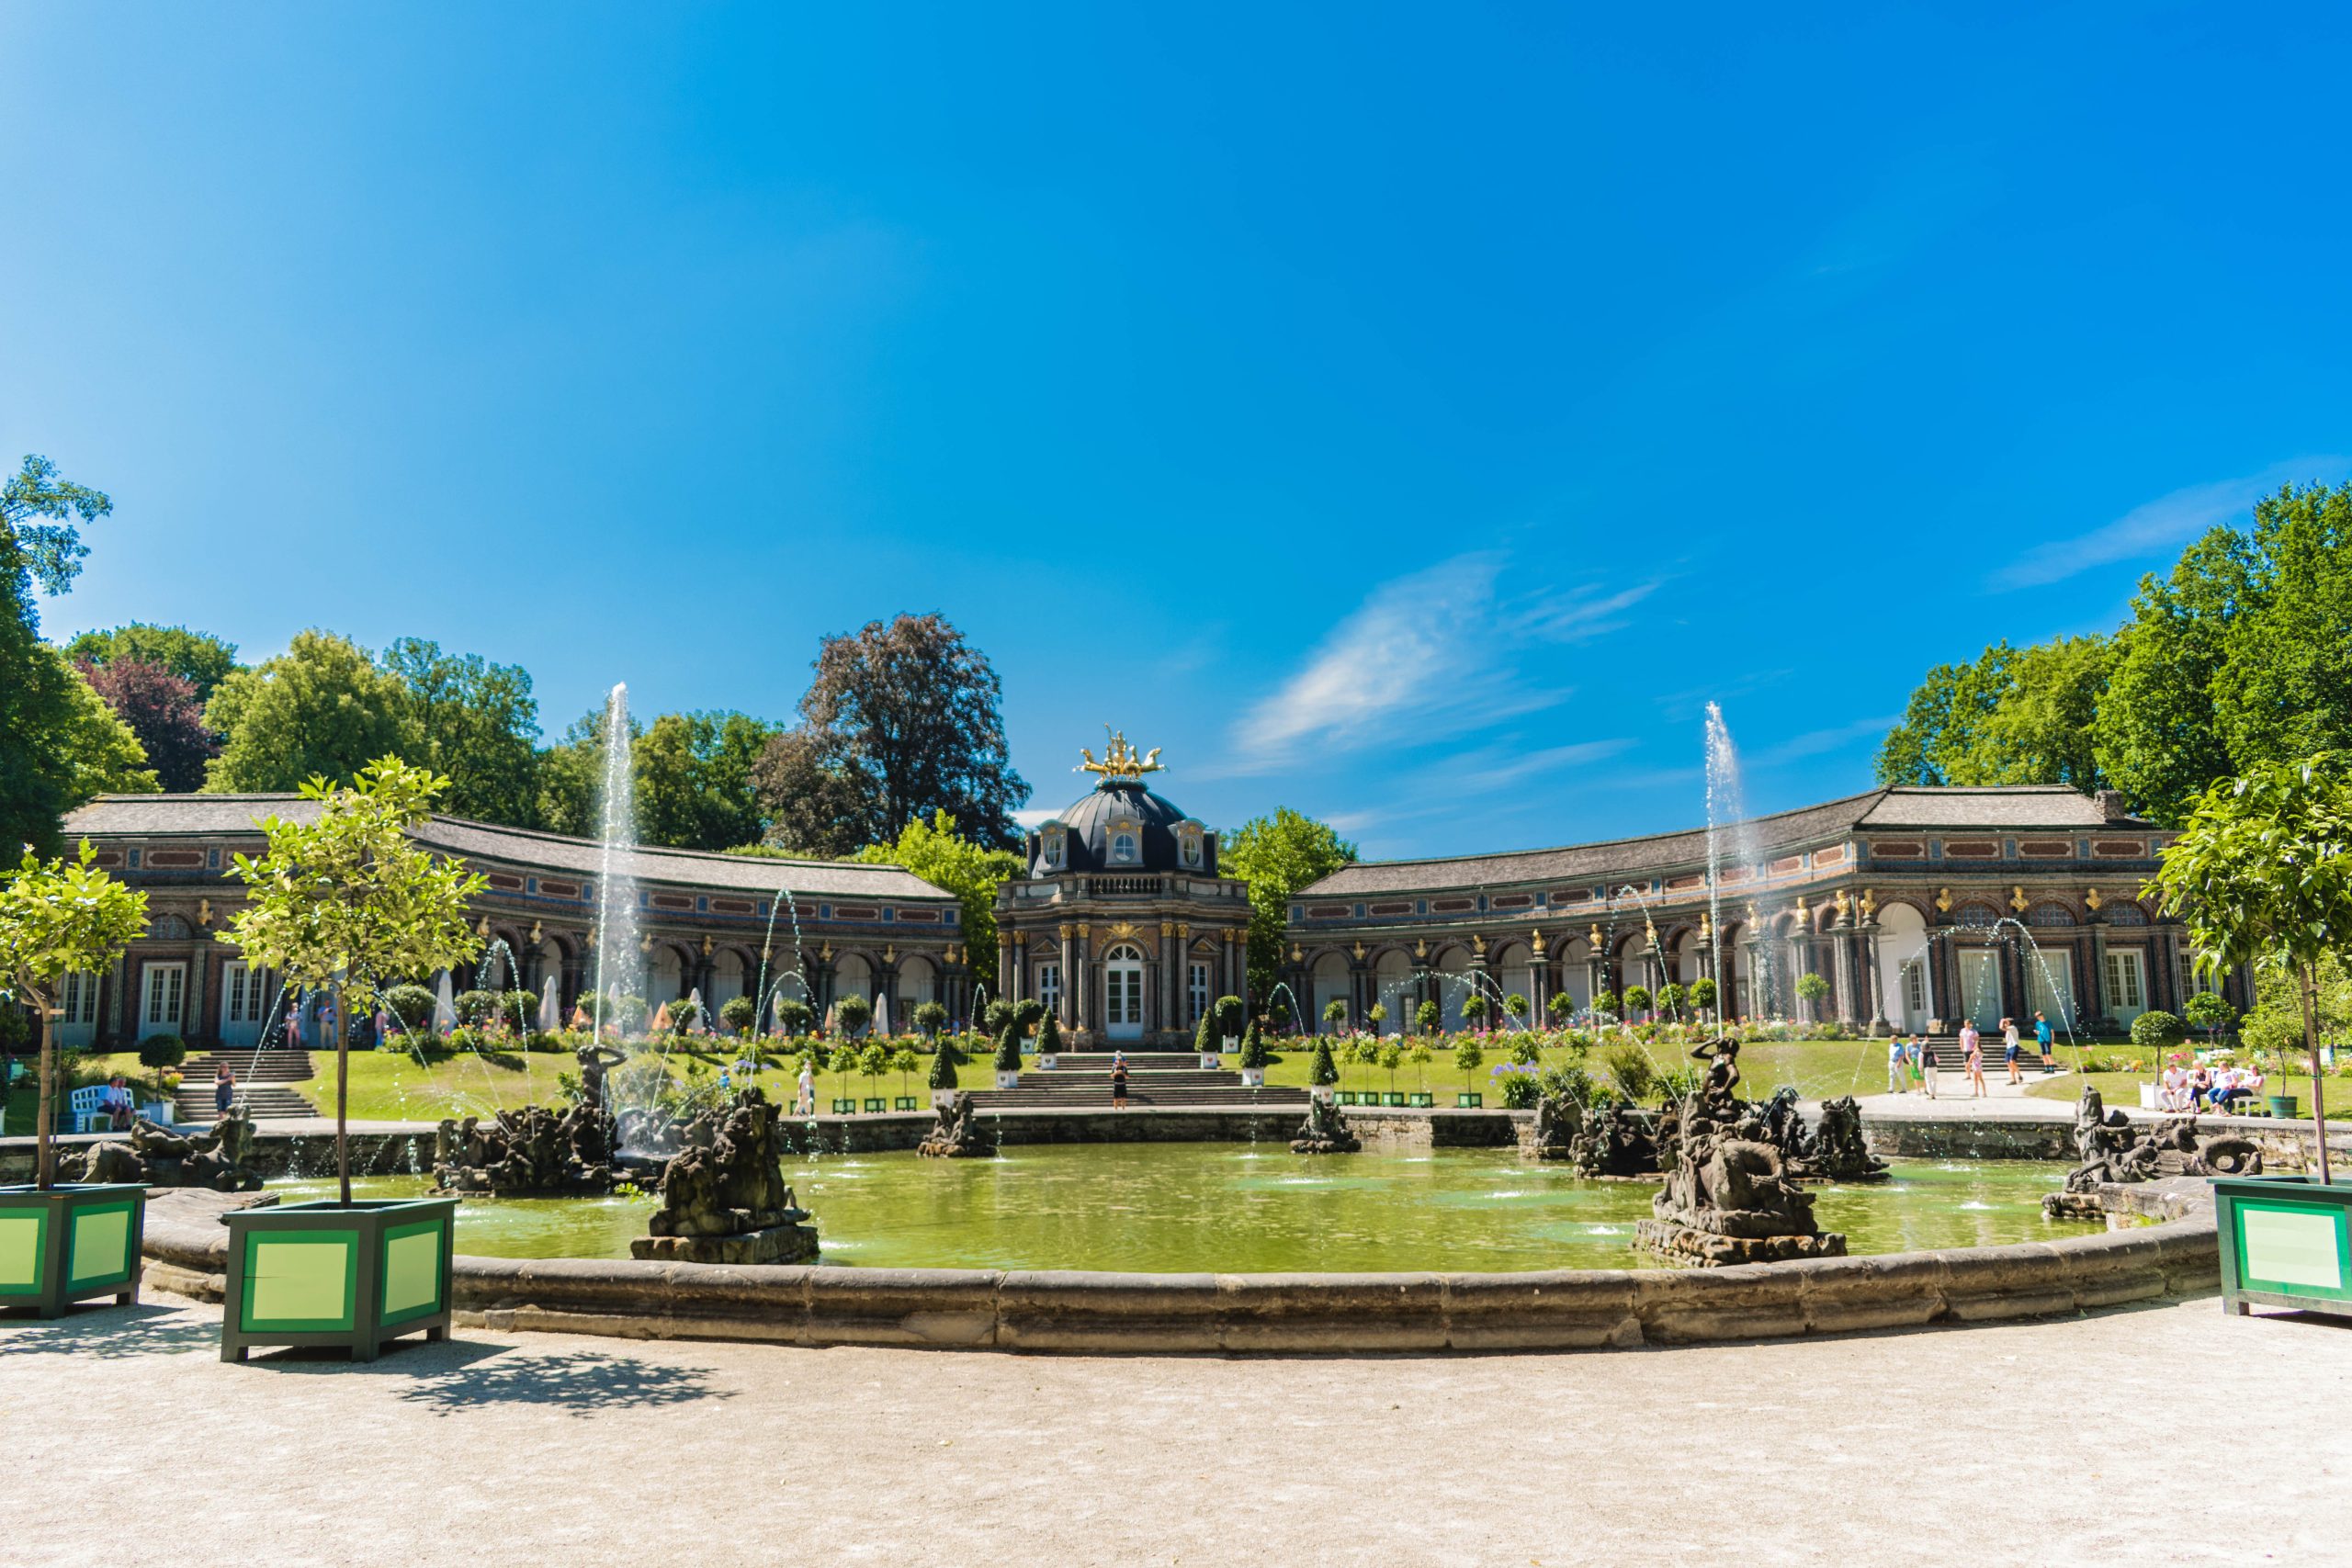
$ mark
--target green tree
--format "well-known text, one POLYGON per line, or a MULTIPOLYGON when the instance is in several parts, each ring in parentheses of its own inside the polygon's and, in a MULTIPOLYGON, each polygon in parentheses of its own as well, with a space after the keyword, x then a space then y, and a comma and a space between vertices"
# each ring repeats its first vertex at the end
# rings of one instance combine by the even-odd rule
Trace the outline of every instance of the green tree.
POLYGON ((1972 664, 1941 665, 1930 671, 1883 745, 1876 770, 1882 784, 1957 785, 2063 784, 2087 791, 2104 785, 2092 737, 2092 723, 2117 655, 2110 640, 2094 636, 2060 638, 2018 650, 1996 643, 1972 664))
POLYGON ((2352 931, 2352 787, 2340 755, 2265 768, 2211 788, 2192 809, 2178 837, 2163 851, 2158 872, 2142 893, 2161 894, 2167 912, 2183 919, 2199 972, 2217 976, 2244 964, 2271 964, 2293 979, 2300 994, 2311 1074, 2320 1181, 2330 1180, 2316 1010, 2320 968, 2329 956, 2341 957, 2352 931))
POLYGON ((347 787, 316 776, 301 784, 301 797, 324 806, 314 821, 293 822, 273 816, 260 823, 268 849, 261 858, 235 854, 235 874, 248 888, 248 899, 221 934, 249 963, 278 971, 290 986, 330 991, 336 1032, 336 1149, 341 1202, 351 1202, 346 1116, 350 1018, 372 1010, 378 988, 399 978, 468 963, 480 951, 481 940, 465 919, 466 903, 487 885, 456 860, 438 859, 409 840, 405 830, 426 818, 445 781, 389 755, 359 769, 347 787))
POLYGON ((1466 1037, 1453 1052, 1455 1067, 1464 1075, 1464 1089, 1469 1089, 1475 1074, 1485 1062, 1485 1049, 1472 1037, 1466 1037))
MULTIPOLYGON (((1037 1053, 1041 1057, 1057 1055, 1060 1050, 1060 1034, 1057 1021, 1052 1014, 1044 1014, 1037 1025, 1037 1053)), ((1013 1026, 1016 1032, 1023 1027, 1020 1011, 1016 1007, 1013 1017, 1013 1026)))
POLYGON ((752 768, 775 729, 774 726, 738 712, 695 712, 660 715, 635 744, 632 757, 639 832, 642 842, 681 848, 717 851, 759 840, 766 825, 751 783, 752 768))
POLYGON ((404 637, 392 643, 383 655, 382 670, 401 682, 407 694, 408 760, 448 778, 449 787, 440 803, 442 810, 476 819, 527 828, 539 826, 537 761, 538 717, 530 676, 518 666, 490 664, 478 655, 445 654, 435 642, 404 637))
POLYGON ((239 667, 236 646, 216 637, 182 626, 164 626, 134 622, 119 627, 82 632, 66 644, 63 650, 69 660, 103 668, 126 661, 153 664, 191 683, 198 704, 207 701, 220 681, 239 667))
POLYGON ((1329 826, 1286 807, 1278 807, 1271 816, 1250 819, 1222 838, 1218 851, 1222 874, 1248 880, 1250 908, 1248 962, 1250 989, 1260 997, 1272 995, 1279 967, 1289 903, 1295 893, 1358 859, 1355 844, 1340 839, 1329 826))
POLYGON ((1271 1062, 1271 1054, 1264 1043, 1260 1024, 1254 1018, 1248 1023, 1243 1038, 1238 1064, 1243 1068, 1255 1072, 1262 1072, 1271 1062))
POLYGON ((2211 687, 2214 716, 2236 772, 2352 748, 2352 482, 2335 488, 2284 489, 2256 505, 2250 547, 2258 583, 2246 612, 2231 622, 2223 639, 2226 656, 2211 687))
POLYGON ((872 1004, 864 998, 851 993, 841 998, 834 1004, 833 1011, 836 1023, 844 1035, 853 1039, 861 1033, 872 1018, 872 1004))
POLYGON ((1344 1026, 1347 1022, 1349 1010, 1345 1000, 1335 998, 1329 1001, 1322 1010, 1322 1021, 1336 1030, 1344 1026))
POLYGON ((146 761, 165 790, 183 794, 200 789, 209 762, 219 751, 218 738, 207 728, 191 682, 153 663, 124 660, 102 665, 77 660, 74 665, 95 692, 136 737, 146 761))
POLYGON ((1565 1025, 1575 1010, 1575 998, 1566 991, 1557 991, 1547 1000, 1545 1010, 1546 1017, 1555 1028, 1565 1025))
POLYGON ((1929 786, 1951 784, 1953 763, 1976 745, 2009 684, 2010 650, 2005 641, 1986 649, 1973 663, 1939 665, 1929 670, 1906 704, 1905 712, 1884 740, 1875 767, 1882 784, 1929 786))
POLYGON ((58 1004, 57 987, 69 973, 99 974, 116 963, 146 928, 146 893, 130 889, 96 868, 94 849, 84 840, 75 859, 42 862, 28 852, 15 874, 0 886, 0 993, 34 1010, 40 1060, 36 1129, 36 1181, 40 1190, 52 1188, 54 1178, 52 1134, 57 1067, 52 1020, 58 1004))
POLYGON ((719 1006, 718 1015, 721 1027, 731 1034, 741 1037, 749 1036, 757 1020, 757 1004, 750 996, 736 996, 719 1006))
POLYGON ((40 640, 34 590, 54 595, 68 590, 86 553, 78 530, 111 513, 111 502, 104 493, 58 478, 54 464, 28 456, 0 487, 0 844, 28 843, 47 853, 58 845, 60 818, 88 796, 77 793, 76 778, 88 771, 80 757, 85 728, 81 692, 86 689, 69 661, 40 640))
POLYGON ((1434 1000, 1422 1000, 1415 1009, 1414 1019, 1417 1028, 1426 1033, 1437 1032, 1442 1018, 1441 1010, 1434 1000))
POLYGON ((860 863, 898 865, 954 896, 960 905, 960 931, 967 951, 967 966, 974 975, 994 975, 998 953, 994 903, 1000 886, 1021 874, 1023 863, 1018 854, 966 839, 958 832, 956 819, 942 810, 926 822, 919 819, 905 823, 893 843, 868 845, 850 858, 860 863))
POLYGON ((994 1063, 997 1072, 1018 1074, 1022 1069, 1022 1055, 1018 1026, 1008 1026, 999 1037, 994 1063))
POLYGON ((935 1041, 940 1032, 948 1021, 949 1014, 945 1006, 935 1000, 927 1000, 919 1004, 912 1010, 911 1020, 926 1037, 935 1041))
POLYGON ((906 824, 945 812, 983 847, 1013 850, 1021 840, 1009 814, 1027 798, 1028 787, 1010 764, 1001 710, 1001 684, 988 659, 943 616, 932 614, 869 623, 856 633, 823 637, 801 708, 802 725, 770 740, 757 773, 762 803, 774 820, 778 841, 820 856, 844 856, 862 845, 891 841, 906 824))
POLYGON ((162 788, 138 737, 78 670, 73 668, 56 649, 43 648, 36 650, 36 660, 46 667, 62 697, 59 721, 50 734, 51 758, 63 784, 68 809, 99 795, 155 793, 162 788))
POLYGON ((953 1043, 943 1039, 939 1042, 928 1079, 928 1087, 935 1090, 953 1089, 957 1087, 956 1059, 957 1054, 953 1043))
POLYGON ((1310 1066, 1310 1083, 1318 1088, 1338 1084, 1340 1077, 1328 1037, 1317 1037, 1310 1066))
POLYGON ((405 688, 399 679, 378 669, 367 650, 341 636, 314 629, 296 634, 287 652, 253 668, 233 671, 219 683, 206 707, 206 723, 223 737, 222 750, 208 767, 206 788, 214 793, 290 792, 315 776, 337 784, 352 783, 373 759, 400 756, 412 748, 405 688))
POLYGON ((2257 575, 2246 538, 2231 528, 2216 528, 2188 546, 2166 580, 2145 576, 2132 602, 2133 616, 2116 636, 2117 654, 2092 731, 2103 773, 2143 812, 2161 822, 2177 825, 2211 784, 2231 773, 2229 750, 2214 715, 2212 689, 2225 659, 2230 626, 2259 595, 2257 575))
POLYGON ((1819 1021, 1820 1006, 1829 996, 1831 988, 1828 979, 1819 973, 1807 973, 1799 976, 1795 984, 1795 990, 1798 997, 1806 1003, 1815 1014, 1815 1021, 1819 1021))

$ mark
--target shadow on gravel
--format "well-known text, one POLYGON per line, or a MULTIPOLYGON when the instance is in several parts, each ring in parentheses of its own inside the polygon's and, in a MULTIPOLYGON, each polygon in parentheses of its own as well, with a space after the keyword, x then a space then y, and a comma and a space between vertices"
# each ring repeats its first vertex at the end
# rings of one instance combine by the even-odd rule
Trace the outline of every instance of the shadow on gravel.
POLYGON ((445 1374, 422 1377, 399 1397, 441 1414, 492 1404, 533 1404, 583 1415, 608 1410, 655 1408, 732 1397, 732 1391, 713 1388, 704 1369, 673 1367, 591 1350, 543 1356, 512 1348, 492 1364, 463 1366, 445 1374))
POLYGON ((178 1309, 145 1305, 125 1308, 108 1305, 103 1308, 85 1309, 56 1320, 0 1319, 0 1357, 33 1354, 63 1354, 103 1359, 185 1353, 208 1348, 217 1351, 220 1336, 217 1323, 190 1319, 178 1309))

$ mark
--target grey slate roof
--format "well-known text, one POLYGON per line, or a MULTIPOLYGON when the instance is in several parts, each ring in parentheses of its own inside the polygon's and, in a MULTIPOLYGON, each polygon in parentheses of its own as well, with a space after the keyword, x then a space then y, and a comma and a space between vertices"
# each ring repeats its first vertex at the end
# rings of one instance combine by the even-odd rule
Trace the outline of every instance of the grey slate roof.
MULTIPOLYGON (((779 859, 641 847, 622 856, 616 869, 641 882, 771 895, 786 886, 797 895, 820 894, 860 897, 946 901, 951 896, 899 867, 779 859)), ((274 815, 291 820, 313 820, 321 807, 295 795, 104 795, 65 818, 64 837, 154 838, 251 833, 259 819, 274 815)), ((572 875, 591 876, 602 870, 602 845, 596 841, 435 815, 412 833, 418 841, 458 856, 488 859, 572 875)))
MULTIPOLYGON (((2065 786, 2007 786, 1979 788, 1885 788, 1752 819, 1759 849, 1768 853, 1839 839, 1857 829, 1951 829, 1996 830, 2107 827, 2144 829, 2151 825, 2135 818, 2109 819, 2097 801, 2065 786)), ((1579 845, 1460 857, 1364 863, 1344 868, 1300 891, 1308 899, 1555 882, 1567 884, 1704 864, 1707 831, 1702 828, 1579 845)))

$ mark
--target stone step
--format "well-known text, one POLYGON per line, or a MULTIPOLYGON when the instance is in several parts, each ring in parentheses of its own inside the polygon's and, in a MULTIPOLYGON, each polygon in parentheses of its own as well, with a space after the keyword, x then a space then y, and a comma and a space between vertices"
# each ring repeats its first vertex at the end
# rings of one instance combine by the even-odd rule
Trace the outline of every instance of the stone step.
MULTIPOLYGON (((238 1098, 255 1119, 274 1119, 318 1116, 318 1109, 302 1096, 289 1089, 266 1087, 254 1088, 239 1082, 238 1098)), ((185 1087, 175 1099, 175 1117, 183 1122, 210 1122, 216 1115, 211 1087, 209 1080, 194 1090, 185 1087)))
POLYGON ((179 1067, 185 1077, 200 1074, 209 1080, 223 1064, 234 1073, 240 1082, 292 1082, 310 1078, 316 1073, 309 1052, 300 1050, 232 1048, 192 1053, 179 1067))

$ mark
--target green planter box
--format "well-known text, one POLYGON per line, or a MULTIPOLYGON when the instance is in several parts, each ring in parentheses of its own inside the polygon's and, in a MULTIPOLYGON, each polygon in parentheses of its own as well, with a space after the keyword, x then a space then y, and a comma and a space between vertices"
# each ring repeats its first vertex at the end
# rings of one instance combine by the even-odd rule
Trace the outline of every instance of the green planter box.
POLYGON ((2352 1181, 2337 1180, 2324 1188, 2308 1176, 2216 1179, 2212 1180, 2225 1310, 2243 1315, 2257 1305, 2292 1308, 2352 1318, 2352 1181))
POLYGON ((1359 1096, 1355 1091, 1339 1090, 1337 1094, 1337 1102, 1343 1106, 1352 1106, 1359 1103, 1359 1096))
POLYGON ((1408 1102, 1411 1107, 1423 1108, 1434 1108, 1434 1097, 1431 1092, 1413 1092, 1408 1098, 1408 1102))
POLYGON ((1382 1105, 1393 1107, 1404 1107, 1408 1104, 1407 1095, 1401 1092, 1384 1091, 1382 1098, 1382 1105))
POLYGON ((908 1096, 894 1097, 893 1109, 899 1111, 910 1111, 918 1110, 918 1102, 915 1097, 908 1096))
POLYGON ((1483 1092, 1459 1092, 1456 1099, 1457 1108, 1475 1109, 1483 1108, 1483 1092))
POLYGON ((855 1113, 858 1105, 854 1098, 849 1099, 836 1098, 831 1100, 831 1110, 833 1114, 849 1114, 855 1113))
POLYGON ((885 1111, 888 1108, 887 1099, 883 1098, 866 1098, 864 1102, 864 1111, 868 1113, 877 1113, 885 1111))
POLYGON ((221 1359, 243 1362, 253 1346, 339 1347, 347 1348, 354 1361, 373 1361, 385 1342, 422 1330, 429 1340, 446 1339, 451 1314, 449 1287, 457 1198, 325 1201, 234 1211, 230 1215, 221 1359))
POLYGON ((2269 1115, 2275 1119, 2293 1120, 2298 1116, 2298 1097, 2293 1095, 2271 1095, 2265 1098, 2269 1115))
POLYGON ((118 1305, 135 1305, 139 1289, 145 1189, 135 1184, 58 1184, 45 1192, 30 1185, 0 1187, 0 1308, 31 1308, 39 1318, 58 1317, 72 1303, 111 1296, 118 1305))

